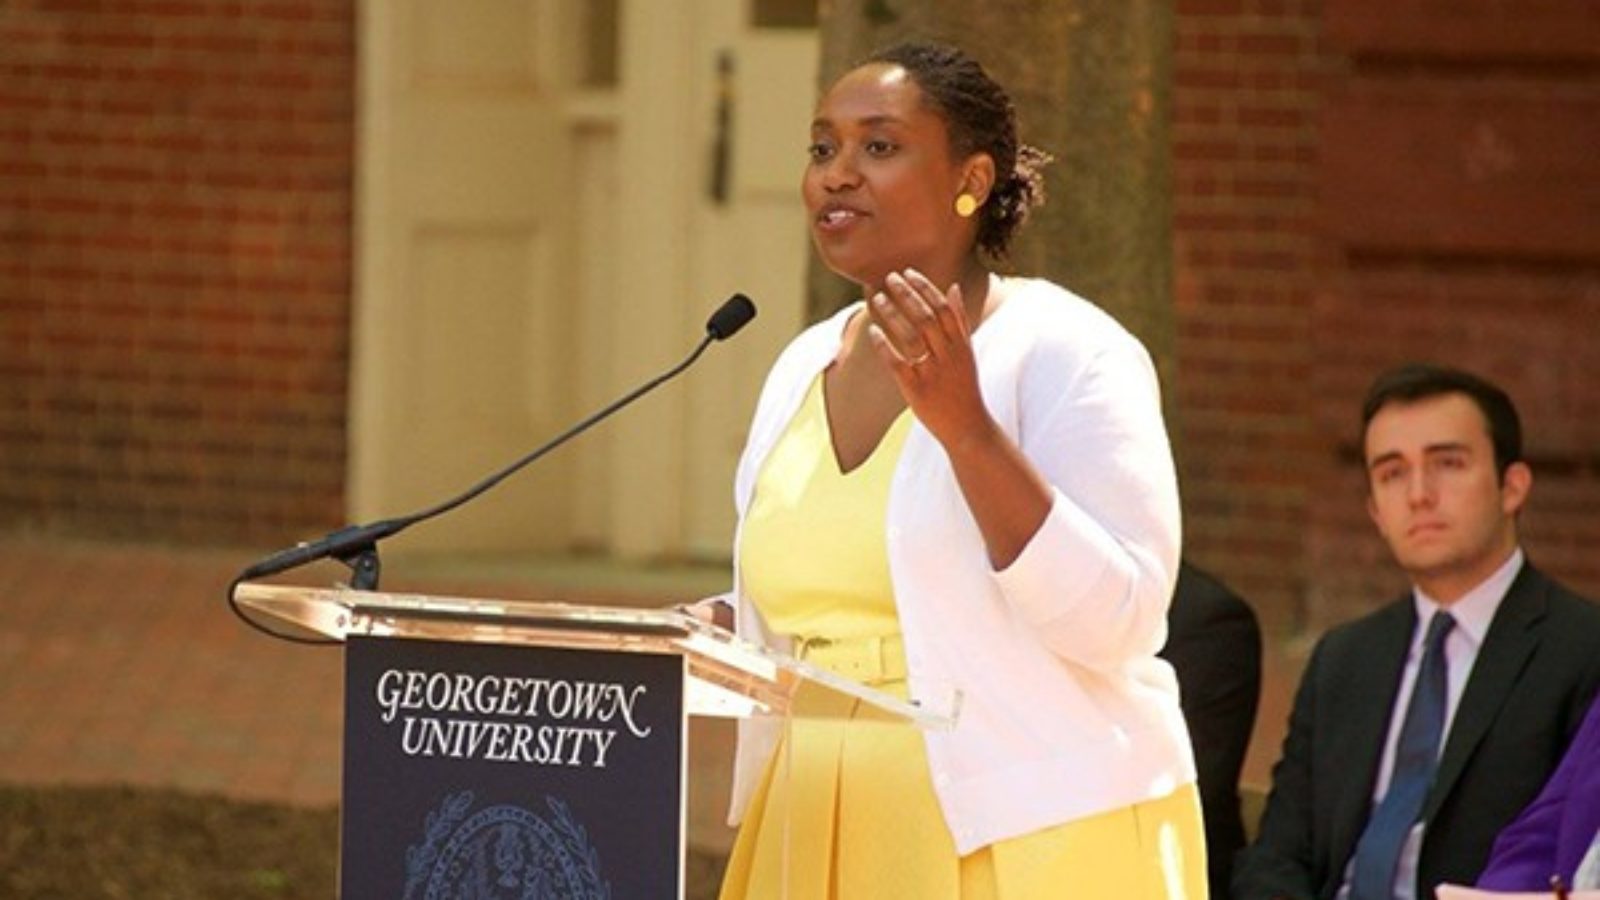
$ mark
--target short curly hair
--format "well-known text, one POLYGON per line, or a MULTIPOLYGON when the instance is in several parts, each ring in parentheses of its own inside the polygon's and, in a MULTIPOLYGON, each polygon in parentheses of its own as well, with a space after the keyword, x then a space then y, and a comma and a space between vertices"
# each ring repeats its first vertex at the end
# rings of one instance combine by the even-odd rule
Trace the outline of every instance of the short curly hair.
POLYGON ((1015 106, 1006 91, 974 60, 956 46, 930 42, 904 42, 872 52, 861 64, 890 64, 904 69, 947 125, 952 151, 962 158, 983 151, 995 162, 996 180, 989 197, 980 210, 977 245, 997 260, 1005 257, 1014 234, 1027 218, 1031 209, 1045 202, 1043 167, 1053 160, 1047 152, 1019 142, 1015 106))

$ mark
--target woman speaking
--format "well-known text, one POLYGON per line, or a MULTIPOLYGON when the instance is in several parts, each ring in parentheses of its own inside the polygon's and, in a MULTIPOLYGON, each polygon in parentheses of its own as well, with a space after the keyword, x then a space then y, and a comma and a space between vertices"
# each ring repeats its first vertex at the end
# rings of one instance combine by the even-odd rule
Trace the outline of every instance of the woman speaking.
POLYGON ((990 271, 1042 193, 1043 153, 1018 143, 1012 101, 980 66, 953 47, 911 43, 880 52, 835 82, 816 108, 802 190, 815 246, 827 266, 859 285, 862 300, 797 336, 776 361, 762 392, 736 477, 735 627, 741 635, 903 697, 954 688, 964 699, 956 728, 925 733, 860 710, 845 721, 742 722, 735 773, 734 816, 743 821, 723 887, 723 898, 1005 898, 1202 898, 1205 865, 1194 769, 1172 671, 1158 659, 1180 549, 1177 489, 1153 365, 1141 344, 1101 310, 1053 283, 990 271))

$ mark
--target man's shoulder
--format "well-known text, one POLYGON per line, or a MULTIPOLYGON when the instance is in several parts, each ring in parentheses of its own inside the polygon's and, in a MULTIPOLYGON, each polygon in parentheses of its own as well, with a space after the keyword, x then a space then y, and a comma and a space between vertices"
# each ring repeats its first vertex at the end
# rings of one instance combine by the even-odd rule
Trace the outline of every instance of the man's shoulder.
POLYGON ((1513 596, 1543 602, 1543 612, 1553 617, 1565 627, 1574 627, 1588 632, 1600 631, 1600 602, 1578 592, 1530 564, 1526 564, 1508 593, 1508 600, 1513 596))
POLYGON ((1375 672, 1393 670, 1397 673, 1404 660, 1414 616, 1409 607, 1409 599, 1392 601, 1355 619, 1331 627, 1317 639, 1304 675, 1303 687, 1320 693, 1327 691, 1346 696, 1367 691, 1372 681, 1368 676, 1375 672))
POLYGON ((1531 574, 1541 579, 1547 584, 1552 596, 1557 602, 1569 607, 1579 614, 1585 616, 1600 617, 1600 601, 1579 592, 1536 569, 1531 568, 1531 574))
POLYGON ((1318 642, 1324 645, 1338 646, 1364 642, 1379 634, 1389 634, 1398 629, 1409 626, 1414 617, 1411 598, 1407 595, 1391 598, 1378 607, 1356 618, 1330 627, 1318 642))

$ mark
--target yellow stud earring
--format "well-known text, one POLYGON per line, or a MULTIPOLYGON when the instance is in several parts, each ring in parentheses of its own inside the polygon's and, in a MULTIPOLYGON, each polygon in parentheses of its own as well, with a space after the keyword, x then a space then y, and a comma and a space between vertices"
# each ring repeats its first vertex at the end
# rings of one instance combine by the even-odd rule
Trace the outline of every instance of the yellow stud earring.
POLYGON ((955 205, 955 210, 958 216, 965 218, 971 217, 975 212, 979 205, 978 200, 970 193, 963 192, 956 198, 955 205))

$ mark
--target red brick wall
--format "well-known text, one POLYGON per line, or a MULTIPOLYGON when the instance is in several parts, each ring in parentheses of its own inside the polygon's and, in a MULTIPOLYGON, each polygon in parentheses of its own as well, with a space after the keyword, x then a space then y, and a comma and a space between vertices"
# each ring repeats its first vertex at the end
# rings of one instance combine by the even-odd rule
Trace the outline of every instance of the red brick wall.
POLYGON ((1274 635, 1310 634, 1369 609, 1405 585, 1363 512, 1364 484, 1355 454, 1360 397, 1375 373, 1402 360, 1427 359, 1469 367, 1502 382, 1520 404, 1538 484, 1524 522, 1525 546, 1540 566, 1600 597, 1600 233, 1600 40, 1584 4, 1462 0, 1444 34, 1422 0, 1179 0, 1174 133, 1178 283, 1179 430, 1189 555, 1248 595, 1274 635))
POLYGON ((41 0, 0 5, 0 528, 62 534, 205 541, 282 540, 284 535, 325 529, 342 519, 350 304, 354 78, 353 5, 346 0, 41 0))
MULTIPOLYGON (((1344 444, 1343 460, 1323 465, 1315 495, 1332 498, 1360 489, 1352 409, 1372 372, 1410 357, 1457 363, 1488 375, 1506 387, 1521 411, 1536 485, 1522 523, 1525 548, 1534 562, 1592 596, 1600 596, 1600 418, 1600 159, 1600 21, 1586 5, 1550 0, 1458 0, 1444 26, 1430 0, 1326 0, 1324 21, 1337 73, 1329 82, 1319 141, 1319 228, 1334 261, 1314 304, 1313 349, 1317 379, 1315 410, 1320 444, 1344 444)), ((1312 505, 1313 621, 1326 624, 1362 611, 1404 581, 1358 513, 1328 501, 1312 505)))
POLYGON ((1312 370, 1310 331, 1318 248, 1314 224, 1317 123, 1326 62, 1320 50, 1318 4, 1283 0, 1179 0, 1174 68, 1174 222, 1177 277, 1178 427, 1187 556, 1224 579, 1255 603, 1267 628, 1280 633, 1300 626, 1310 573, 1306 538, 1311 498, 1306 476, 1319 457, 1307 403, 1312 370))

